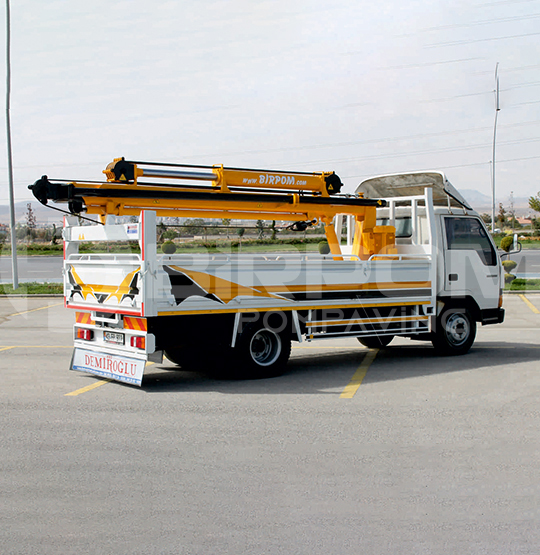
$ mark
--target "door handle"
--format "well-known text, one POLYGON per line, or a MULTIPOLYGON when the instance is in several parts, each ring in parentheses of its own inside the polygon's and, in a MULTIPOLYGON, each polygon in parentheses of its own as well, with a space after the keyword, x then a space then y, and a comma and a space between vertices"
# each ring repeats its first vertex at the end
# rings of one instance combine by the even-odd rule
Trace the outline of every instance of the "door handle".
POLYGON ((448 275, 448 280, 451 281, 457 281, 458 279, 458 274, 453 273, 448 275))

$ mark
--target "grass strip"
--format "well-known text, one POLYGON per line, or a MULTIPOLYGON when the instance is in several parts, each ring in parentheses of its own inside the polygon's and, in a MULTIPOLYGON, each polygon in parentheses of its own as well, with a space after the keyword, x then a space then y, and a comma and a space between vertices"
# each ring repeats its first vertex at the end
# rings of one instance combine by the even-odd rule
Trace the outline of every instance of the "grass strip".
POLYGON ((12 284, 0 284, 0 295, 28 295, 51 294, 63 294, 63 283, 49 283, 25 282, 24 283, 20 283, 18 288, 14 290, 12 284))
POLYGON ((510 291, 531 291, 540 290, 540 279, 531 279, 515 278, 510 284, 506 284, 505 290, 510 291))
MULTIPOLYGON (((289 237, 275 240, 267 239, 244 239, 243 241, 227 239, 175 242, 176 253, 189 252, 243 253, 280 252, 314 252, 318 251, 318 244, 325 238, 309 237, 289 237)), ((137 242, 84 242, 79 244, 79 252, 84 254, 121 253, 130 253, 137 254, 141 252, 137 242)), ((62 256, 64 247, 60 244, 56 245, 36 243, 18 245, 17 254, 25 256, 32 256, 36 255, 47 256, 62 256)), ((9 245, 4 243, 0 248, 0 256, 11 256, 11 249, 9 245)), ((161 253, 161 244, 158 244, 158 253, 161 253)))

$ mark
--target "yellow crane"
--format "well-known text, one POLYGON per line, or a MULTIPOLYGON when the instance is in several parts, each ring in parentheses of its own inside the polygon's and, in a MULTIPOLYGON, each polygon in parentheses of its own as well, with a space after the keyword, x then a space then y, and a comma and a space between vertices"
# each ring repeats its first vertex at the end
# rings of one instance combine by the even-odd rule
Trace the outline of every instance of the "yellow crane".
POLYGON ((153 210, 160 217, 220 218, 258 220, 279 220, 296 222, 299 230, 314 223, 323 223, 331 252, 338 259, 341 255, 340 245, 332 221, 337 214, 345 214, 354 216, 356 226, 353 254, 363 259, 382 251, 389 253, 395 241, 394 227, 376 225, 376 208, 385 206, 385 200, 364 198, 360 195, 340 195, 342 182, 334 172, 295 172, 225 167, 221 165, 207 166, 150 162, 128 161, 123 158, 116 158, 104 170, 106 182, 51 180, 44 176, 29 187, 40 202, 45 205, 50 201, 67 203, 70 214, 97 214, 103 222, 107 215, 138 216, 142 210, 153 210), (142 178, 151 178, 159 181, 143 181, 142 178))

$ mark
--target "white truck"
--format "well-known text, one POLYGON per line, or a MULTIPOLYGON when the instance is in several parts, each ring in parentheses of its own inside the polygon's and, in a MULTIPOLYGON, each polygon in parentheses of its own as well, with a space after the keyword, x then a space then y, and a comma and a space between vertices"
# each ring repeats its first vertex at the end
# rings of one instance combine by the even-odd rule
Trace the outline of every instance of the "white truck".
POLYGON ((502 294, 503 272, 496 248, 480 217, 439 171, 383 176, 364 181, 353 195, 339 195, 340 183, 335 174, 311 174, 323 186, 314 185, 300 174, 230 169, 214 166, 209 174, 175 169, 141 170, 142 164, 118 159, 108 167, 108 184, 50 183, 45 176, 30 187, 40 201, 68 202, 71 213, 98 213, 102 222, 82 226, 77 215, 66 216, 63 233, 65 306, 75 311, 74 346, 71 368, 140 386, 147 361, 161 362, 163 356, 184 368, 215 368, 225 375, 250 378, 272 376, 281 373, 290 355, 291 343, 354 336, 368 348, 384 348, 397 336, 430 341, 439 353, 452 356, 466 353, 475 340, 476 326, 503 322, 502 294), (169 255, 158 252, 156 241, 156 215, 197 214, 206 217, 281 219, 295 222, 299 229, 316 221, 324 222, 331 253, 265 254, 202 253, 169 255), (87 254, 78 251, 80 243, 90 241, 138 241, 141 254, 87 254), (136 181, 139 176, 210 181, 210 190, 190 184, 174 197, 173 186, 136 181), (137 222, 116 224, 113 215, 137 215, 137 222), (233 187, 239 177, 246 188, 233 187), (267 189, 262 194, 257 186, 261 181, 267 189), (245 176, 248 171, 258 175, 257 179, 245 176))

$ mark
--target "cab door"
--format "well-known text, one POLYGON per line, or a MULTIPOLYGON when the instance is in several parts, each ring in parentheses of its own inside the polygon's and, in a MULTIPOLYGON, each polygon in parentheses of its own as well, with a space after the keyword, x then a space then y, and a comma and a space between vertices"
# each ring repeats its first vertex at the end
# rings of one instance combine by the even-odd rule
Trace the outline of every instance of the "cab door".
POLYGON ((446 244, 445 253, 445 274, 444 279, 445 291, 452 296, 461 296, 470 295, 475 299, 481 309, 497 307, 500 293, 501 276, 500 261, 494 245, 483 223, 479 218, 472 216, 450 216, 444 216, 443 226, 446 244))

